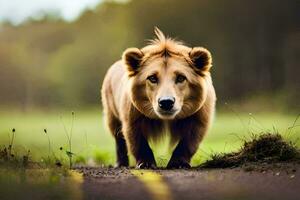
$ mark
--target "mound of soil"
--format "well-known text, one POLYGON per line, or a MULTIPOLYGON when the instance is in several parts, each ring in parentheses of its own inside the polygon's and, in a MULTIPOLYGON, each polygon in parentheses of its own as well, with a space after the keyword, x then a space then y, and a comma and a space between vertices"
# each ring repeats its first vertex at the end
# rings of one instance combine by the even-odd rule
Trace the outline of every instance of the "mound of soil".
POLYGON ((231 153, 221 154, 214 154, 211 159, 207 161, 200 166, 202 168, 218 168, 239 167, 244 165, 248 163, 265 163, 288 162, 300 162, 300 150, 296 148, 294 143, 285 141, 280 134, 275 134, 267 133, 259 136, 255 136, 251 141, 245 141, 242 147, 239 151, 231 153))

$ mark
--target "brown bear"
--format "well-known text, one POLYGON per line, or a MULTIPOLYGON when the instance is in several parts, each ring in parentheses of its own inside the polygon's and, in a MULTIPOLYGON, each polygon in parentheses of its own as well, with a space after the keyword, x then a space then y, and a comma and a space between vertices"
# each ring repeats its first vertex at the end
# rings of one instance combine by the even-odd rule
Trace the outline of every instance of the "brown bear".
POLYGON ((136 48, 129 48, 123 54, 122 59, 113 64, 108 71, 105 77, 102 88, 102 101, 105 115, 108 126, 116 141, 116 149, 117 161, 116 166, 129 166, 127 146, 136 160, 136 164, 137 168, 155 168, 156 166, 154 155, 148 143, 149 139, 159 138, 163 133, 167 132, 176 146, 168 163, 167 168, 186 168, 190 167, 190 162, 211 123, 214 113, 216 97, 210 74, 210 69, 212 65, 212 60, 210 52, 206 49, 202 47, 197 47, 191 48, 178 41, 165 36, 158 28, 155 28, 156 39, 150 41, 148 45, 140 49, 136 48))

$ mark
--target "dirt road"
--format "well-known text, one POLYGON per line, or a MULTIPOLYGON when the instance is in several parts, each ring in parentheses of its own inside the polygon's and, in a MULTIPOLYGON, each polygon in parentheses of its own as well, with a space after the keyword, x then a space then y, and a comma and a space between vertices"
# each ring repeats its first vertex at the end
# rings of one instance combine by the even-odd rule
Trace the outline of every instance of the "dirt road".
POLYGON ((285 165, 278 167, 263 167, 255 170, 251 167, 246 168, 222 169, 213 169, 171 170, 146 170, 124 169, 102 168, 83 168, 79 169, 84 175, 84 181, 82 185, 83 193, 85 199, 123 199, 127 200, 140 199, 144 200, 169 199, 179 200, 188 199, 194 199, 213 200, 218 199, 227 200, 237 200, 241 199, 254 200, 277 200, 296 200, 300 199, 300 164, 292 165, 285 165))

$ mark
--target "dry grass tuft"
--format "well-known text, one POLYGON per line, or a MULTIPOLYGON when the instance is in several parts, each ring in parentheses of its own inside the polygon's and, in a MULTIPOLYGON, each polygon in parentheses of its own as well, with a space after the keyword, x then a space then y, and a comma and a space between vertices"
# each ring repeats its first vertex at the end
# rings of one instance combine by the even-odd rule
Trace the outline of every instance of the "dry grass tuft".
POLYGON ((296 162, 300 161, 300 150, 296 148, 295 144, 291 142, 288 142, 279 134, 266 133, 259 136, 253 136, 253 139, 249 141, 245 141, 241 149, 237 152, 217 154, 212 155, 211 159, 202 164, 200 167, 207 168, 219 168, 238 167, 248 163, 265 163, 288 162, 296 162))

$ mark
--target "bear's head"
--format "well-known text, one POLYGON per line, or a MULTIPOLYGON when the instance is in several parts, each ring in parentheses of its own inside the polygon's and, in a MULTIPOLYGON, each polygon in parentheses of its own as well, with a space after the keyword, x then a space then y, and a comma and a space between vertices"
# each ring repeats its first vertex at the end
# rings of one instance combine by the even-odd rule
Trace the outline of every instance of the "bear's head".
POLYGON ((211 80, 209 71, 211 67, 212 61, 211 54, 207 49, 200 47, 189 48, 181 43, 170 38, 166 38, 160 30, 156 27, 155 32, 157 39, 151 40, 150 44, 141 49, 135 48, 128 48, 123 54, 122 59, 127 69, 130 83, 130 97, 133 104, 141 113, 150 118, 167 120, 185 118, 197 112, 203 105, 207 95, 207 91, 211 80))

